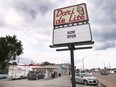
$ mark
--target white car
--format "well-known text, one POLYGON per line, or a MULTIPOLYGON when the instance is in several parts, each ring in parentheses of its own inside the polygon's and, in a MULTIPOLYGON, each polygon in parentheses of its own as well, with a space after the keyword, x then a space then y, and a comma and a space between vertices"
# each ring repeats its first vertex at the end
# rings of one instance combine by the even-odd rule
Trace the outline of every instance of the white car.
POLYGON ((7 78, 7 74, 5 73, 0 72, 0 79, 7 78))
POLYGON ((79 83, 83 83, 85 85, 91 84, 98 85, 99 83, 100 82, 96 79, 98 78, 96 78, 90 74, 86 73, 76 73, 75 77, 75 81, 79 83))

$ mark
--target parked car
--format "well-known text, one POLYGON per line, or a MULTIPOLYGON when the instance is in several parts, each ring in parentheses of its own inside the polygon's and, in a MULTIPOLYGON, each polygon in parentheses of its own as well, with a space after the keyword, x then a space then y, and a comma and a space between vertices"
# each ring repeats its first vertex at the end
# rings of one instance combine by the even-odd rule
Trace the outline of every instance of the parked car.
POLYGON ((9 74, 1 72, 0 73, 0 79, 7 78, 7 75, 9 74))
POLYGON ((83 83, 85 85, 91 84, 98 85, 99 83, 100 82, 96 79, 98 78, 96 78, 90 74, 86 73, 77 73, 75 77, 75 81, 79 83, 83 83))
POLYGON ((85 73, 93 75, 92 74, 90 71, 82 70, 77 69, 76 71, 75 69, 75 74, 79 73, 83 74, 82 73, 84 74, 85 73))
POLYGON ((45 76, 42 72, 34 71, 29 71, 28 76, 27 74, 27 78, 30 80, 33 79, 37 80, 38 79, 44 78, 45 76))

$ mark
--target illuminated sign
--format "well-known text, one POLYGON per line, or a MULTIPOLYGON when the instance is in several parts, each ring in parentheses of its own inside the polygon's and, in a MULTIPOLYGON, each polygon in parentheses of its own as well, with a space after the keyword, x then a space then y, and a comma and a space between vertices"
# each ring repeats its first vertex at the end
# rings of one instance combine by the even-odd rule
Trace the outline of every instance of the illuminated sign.
POLYGON ((88 17, 86 5, 85 3, 81 4, 80 4, 67 7, 56 9, 54 11, 54 21, 53 19, 54 23, 53 25, 55 25, 53 26, 59 25, 72 23, 76 23, 90 20, 88 18, 88 17))

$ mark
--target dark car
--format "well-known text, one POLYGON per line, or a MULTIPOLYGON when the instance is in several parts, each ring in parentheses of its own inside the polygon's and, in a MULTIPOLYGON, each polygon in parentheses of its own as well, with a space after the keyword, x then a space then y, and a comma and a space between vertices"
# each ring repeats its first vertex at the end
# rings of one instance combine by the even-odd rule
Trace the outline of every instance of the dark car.
POLYGON ((42 72, 36 71, 29 71, 28 75, 27 76, 27 77, 30 81, 31 79, 33 80, 36 79, 34 80, 40 79, 45 77, 45 76, 42 72))

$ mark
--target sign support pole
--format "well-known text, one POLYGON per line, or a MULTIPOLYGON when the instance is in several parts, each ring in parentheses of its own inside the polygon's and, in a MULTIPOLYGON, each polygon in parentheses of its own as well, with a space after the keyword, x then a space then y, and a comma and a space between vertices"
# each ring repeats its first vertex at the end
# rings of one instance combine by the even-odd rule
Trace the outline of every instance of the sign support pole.
MULTIPOLYGON (((72 76, 71 79, 72 83, 72 87, 76 87, 75 76, 75 72, 74 59, 74 50, 88 49, 91 49, 92 47, 93 46, 85 47, 80 47, 76 48, 75 45, 77 44, 69 44, 65 45, 50 45, 51 48, 61 47, 65 47, 68 46, 68 48, 58 49, 55 50, 58 51, 65 51, 70 50, 71 64, 71 72, 72 76)), ((90 42, 89 42, 85 44, 81 43, 77 45, 87 45, 94 44, 94 41, 90 42)))
POLYGON ((71 69, 72 79, 71 77, 72 81, 72 87, 76 87, 75 80, 75 72, 74 59, 74 49, 75 51, 74 45, 69 44, 71 45, 68 46, 70 50, 71 60, 71 69))

